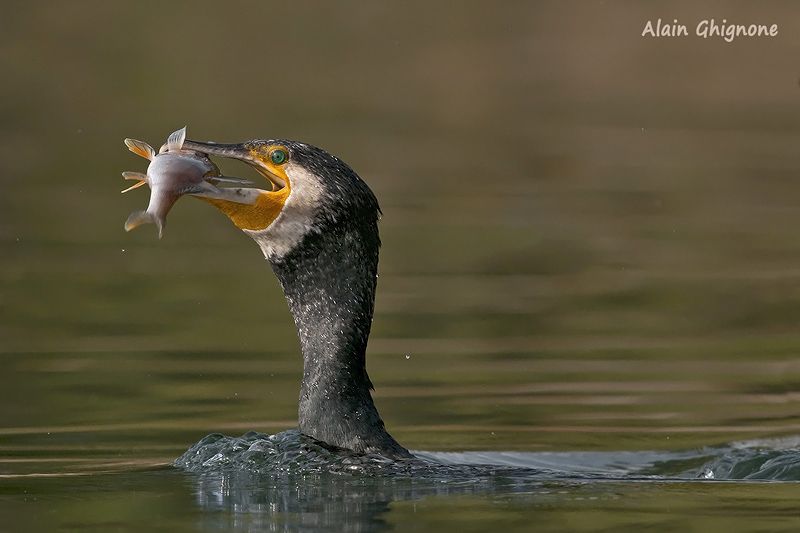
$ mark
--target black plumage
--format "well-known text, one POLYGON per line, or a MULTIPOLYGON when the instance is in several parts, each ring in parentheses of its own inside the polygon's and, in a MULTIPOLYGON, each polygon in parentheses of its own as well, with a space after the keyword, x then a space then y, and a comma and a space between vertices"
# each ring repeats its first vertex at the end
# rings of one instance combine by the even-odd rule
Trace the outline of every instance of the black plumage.
POLYGON ((265 152, 267 147, 280 146, 289 150, 286 174, 292 189, 300 187, 299 179, 314 180, 313 189, 319 193, 308 229, 287 253, 266 255, 281 285, 298 332, 304 363, 304 370, 298 409, 299 429, 302 433, 333 446, 365 453, 376 453, 395 458, 411 457, 410 453, 388 434, 371 397, 372 385, 366 371, 366 349, 373 316, 380 242, 378 229, 379 205, 372 191, 347 164, 323 150, 307 144, 289 140, 255 140, 237 145, 218 145, 185 141, 189 147, 214 155, 241 159, 259 168, 252 154, 265 152), (304 171, 291 174, 290 170, 298 167, 304 171))

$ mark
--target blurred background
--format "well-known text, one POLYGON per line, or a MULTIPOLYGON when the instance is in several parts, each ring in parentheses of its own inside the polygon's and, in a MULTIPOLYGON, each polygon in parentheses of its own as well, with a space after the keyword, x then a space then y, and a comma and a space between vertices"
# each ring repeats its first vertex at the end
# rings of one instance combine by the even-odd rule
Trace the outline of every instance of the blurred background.
MULTIPOLYGON (((144 171, 147 162, 128 151, 122 141, 129 136, 157 146, 184 124, 191 139, 236 142, 257 138, 291 138, 318 145, 348 162, 374 190, 383 207, 380 281, 368 365, 379 409, 394 437, 413 450, 677 449, 800 431, 800 203, 797 170, 800 166, 800 16, 793 2, 319 2, 74 2, 8 3, 0 20, 0 362, 0 453, 56 462, 0 462, 5 471, 95 468, 99 458, 145 465, 170 461, 207 432, 276 431, 294 427, 302 366, 296 334, 280 290, 258 247, 222 214, 188 197, 177 202, 162 240, 150 225, 125 234, 122 223, 149 200, 146 188, 123 195, 122 171, 144 171), (740 24, 779 24, 777 37, 700 38, 693 34, 698 21, 712 18, 740 24), (642 37, 646 22, 660 19, 688 25, 689 37, 642 37)), ((217 161, 229 176, 258 177, 242 163, 217 161)))

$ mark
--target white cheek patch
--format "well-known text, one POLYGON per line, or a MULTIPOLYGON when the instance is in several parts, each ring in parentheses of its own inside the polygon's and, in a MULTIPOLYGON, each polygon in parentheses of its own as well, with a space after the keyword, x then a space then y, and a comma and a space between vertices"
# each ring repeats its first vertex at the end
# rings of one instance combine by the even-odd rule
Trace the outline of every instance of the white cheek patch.
POLYGON ((290 181, 291 190, 281 211, 269 227, 261 230, 242 230, 255 240, 268 260, 273 260, 283 258, 300 243, 307 234, 318 231, 314 224, 315 215, 321 204, 324 193, 323 187, 316 176, 300 166, 287 162, 284 168, 290 181))

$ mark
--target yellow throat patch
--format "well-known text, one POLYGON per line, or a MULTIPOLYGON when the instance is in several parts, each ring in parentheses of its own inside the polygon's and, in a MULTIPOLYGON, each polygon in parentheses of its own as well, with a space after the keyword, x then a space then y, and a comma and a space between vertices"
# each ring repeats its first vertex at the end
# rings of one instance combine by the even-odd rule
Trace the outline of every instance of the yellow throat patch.
POLYGON ((283 151, 284 155, 289 152, 282 146, 273 145, 264 147, 259 146, 250 150, 252 156, 259 161, 264 168, 251 164, 265 177, 273 184, 273 191, 265 191, 258 195, 253 203, 240 203, 224 199, 203 197, 198 198, 212 205, 227 215, 238 228, 255 231, 265 229, 271 225, 281 212, 291 191, 291 187, 283 166, 285 159, 278 164, 273 162, 272 155, 274 151, 283 151), (284 182, 279 184, 272 176, 284 182))

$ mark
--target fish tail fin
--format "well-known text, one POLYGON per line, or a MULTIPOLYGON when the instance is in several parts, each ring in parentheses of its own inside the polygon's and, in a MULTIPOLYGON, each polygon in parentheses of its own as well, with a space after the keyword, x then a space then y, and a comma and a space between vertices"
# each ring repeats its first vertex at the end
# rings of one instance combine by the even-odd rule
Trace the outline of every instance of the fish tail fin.
POLYGON ((142 141, 134 139, 126 138, 124 141, 129 150, 134 153, 138 155, 147 159, 152 160, 156 156, 154 149, 148 144, 142 141))
POLYGON ((168 151, 176 151, 181 149, 184 143, 186 136, 186 131, 187 127, 185 125, 183 128, 172 133, 168 138, 166 145, 168 151))
POLYGON ((148 224, 148 223, 156 225, 159 231, 159 238, 162 237, 165 221, 158 218, 152 214, 145 211, 139 211, 131 214, 125 223, 124 227, 127 232, 143 224, 148 224))

